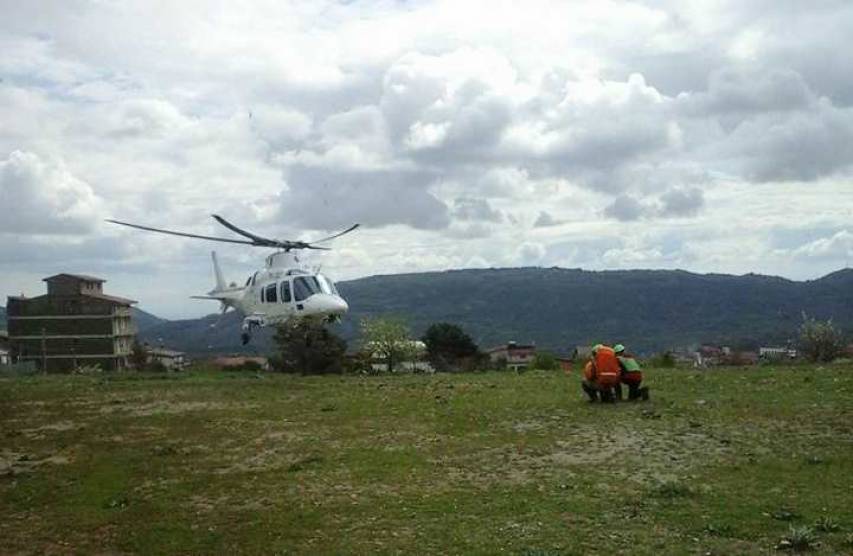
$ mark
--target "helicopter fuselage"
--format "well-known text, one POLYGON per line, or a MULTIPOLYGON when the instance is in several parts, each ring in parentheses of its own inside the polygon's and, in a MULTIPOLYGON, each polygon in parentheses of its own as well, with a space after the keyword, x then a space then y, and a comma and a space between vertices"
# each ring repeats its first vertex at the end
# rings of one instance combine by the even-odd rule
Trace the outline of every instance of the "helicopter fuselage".
POLYGON ((232 307, 243 314, 243 340, 245 344, 254 328, 281 324, 296 320, 309 319, 320 321, 331 321, 347 313, 348 306, 331 279, 320 273, 313 273, 301 267, 296 256, 287 252, 278 252, 267 258, 267 267, 250 276, 243 287, 225 287, 215 254, 213 256, 217 287, 202 298, 220 300, 226 307, 232 307))

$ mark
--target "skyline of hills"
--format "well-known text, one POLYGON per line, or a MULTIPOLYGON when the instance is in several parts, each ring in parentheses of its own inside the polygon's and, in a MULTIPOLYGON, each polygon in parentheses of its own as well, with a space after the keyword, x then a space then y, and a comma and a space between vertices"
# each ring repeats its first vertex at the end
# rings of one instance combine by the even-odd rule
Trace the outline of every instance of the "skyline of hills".
MULTIPOLYGON (((679 270, 635 270, 587 271, 578 269, 526 267, 519 268, 475 269, 374 276, 338 283, 339 289, 350 304, 350 313, 333 329, 351 343, 358 337, 358 324, 363 317, 394 314, 405 318, 414 337, 419 337, 431 323, 445 321, 461 325, 483 349, 511 341, 534 342, 542 348, 565 354, 575 346, 599 341, 628 343, 635 352, 649 353, 675 347, 711 343, 750 347, 763 343, 783 344, 795 339, 803 312, 820 319, 832 318, 843 331, 853 330, 853 269, 839 270, 816 280, 796 281, 765 275, 698 274, 679 270)), ((221 318, 217 313, 194 319, 166 320, 134 307, 134 316, 141 340, 195 354, 235 353, 266 354, 271 350, 273 329, 260 330, 249 346, 242 346, 239 337, 241 316, 232 311, 221 318)), ((0 327, 5 327, 5 309, 0 308, 0 327)))
MULTIPOLYGON (((676 270, 583 271, 578 269, 528 268, 477 269, 373 276, 337 284, 350 305, 350 312, 334 329, 350 342, 358 338, 358 323, 363 317, 393 314, 406 318, 414 337, 419 337, 431 323, 445 321, 461 325, 483 349, 511 340, 534 343, 545 349, 566 353, 576 345, 600 341, 618 341, 632 345, 635 351, 648 353, 664 349, 707 342, 734 344, 783 343, 795 339, 803 311, 820 319, 833 318, 844 331, 853 328, 853 270, 838 271, 820 279, 801 282, 763 275, 698 274, 676 270)), ((262 330, 246 349, 239 342, 240 315, 229 313, 214 327, 219 315, 161 323, 146 329, 141 336, 151 339, 178 340, 174 347, 191 352, 263 353, 270 349, 272 330, 262 330)))

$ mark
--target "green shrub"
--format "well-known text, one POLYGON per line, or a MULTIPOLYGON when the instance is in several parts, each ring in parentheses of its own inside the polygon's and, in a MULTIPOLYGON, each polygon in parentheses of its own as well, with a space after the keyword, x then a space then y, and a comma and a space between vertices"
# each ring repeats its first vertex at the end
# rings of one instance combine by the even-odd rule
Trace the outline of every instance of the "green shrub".
POLYGON ((693 493, 689 486, 681 482, 672 480, 673 481, 664 481, 655 486, 652 491, 653 495, 662 498, 674 498, 691 496, 693 493))
POLYGON ((674 356, 672 352, 667 351, 654 356, 649 362, 650 366, 660 368, 674 368, 676 365, 676 361, 674 356))
POLYGON ((790 526, 787 534, 783 538, 777 546, 777 549, 784 550, 792 550, 798 552, 807 551, 817 546, 817 538, 812 528, 808 526, 802 526, 798 527, 790 526))
POLYGON ((804 312, 803 322, 800 328, 800 348, 804 356, 812 362, 830 362, 840 356, 844 348, 842 333, 833 325, 832 320, 821 321, 808 317, 804 312))
POLYGON ((559 370, 560 366, 559 361, 554 354, 547 352, 537 352, 531 364, 531 368, 542 370, 559 370))
POLYGON ((817 531, 826 532, 836 532, 840 530, 840 525, 832 518, 828 516, 823 516, 815 521, 814 527, 817 531))

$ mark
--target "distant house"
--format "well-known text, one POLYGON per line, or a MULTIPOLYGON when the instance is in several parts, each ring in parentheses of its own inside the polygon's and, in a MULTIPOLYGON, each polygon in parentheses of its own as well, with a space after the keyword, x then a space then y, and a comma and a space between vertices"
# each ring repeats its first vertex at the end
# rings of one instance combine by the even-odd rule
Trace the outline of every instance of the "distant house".
POLYGON ((536 353, 536 348, 535 344, 518 344, 514 341, 510 341, 505 345, 499 346, 491 349, 487 352, 492 362, 505 361, 508 369, 517 371, 526 369, 532 362, 536 353))
POLYGON ((117 370, 126 368, 136 330, 132 321, 131 305, 137 301, 105 294, 102 287, 105 280, 91 276, 64 273, 44 278, 47 285, 47 294, 29 298, 22 296, 8 297, 7 308, 9 347, 11 357, 16 363, 33 362, 43 371, 69 372, 82 365, 99 365, 105 370, 117 370))
POLYGON ((766 360, 796 359, 797 355, 797 350, 785 347, 760 347, 758 355, 759 359, 766 360))
POLYGON ((165 369, 169 371, 182 371, 189 363, 184 352, 155 347, 147 346, 143 347, 147 353, 147 363, 161 363, 165 369))
POLYGON ((704 344, 695 352, 690 355, 690 357, 696 366, 704 367, 711 366, 717 366, 723 364, 724 358, 732 353, 728 347, 722 347, 708 344, 704 344))

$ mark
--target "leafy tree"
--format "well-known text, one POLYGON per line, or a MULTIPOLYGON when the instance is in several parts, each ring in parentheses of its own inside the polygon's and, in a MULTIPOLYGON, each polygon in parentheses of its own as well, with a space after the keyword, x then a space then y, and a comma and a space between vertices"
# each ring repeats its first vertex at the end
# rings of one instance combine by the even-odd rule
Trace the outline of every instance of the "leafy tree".
POLYGON ((559 362, 556 356, 549 352, 537 352, 531 364, 531 369, 548 370, 559 370, 560 366, 559 362))
POLYGON ((800 328, 800 349, 807 359, 814 362, 830 362, 839 356, 844 348, 842 333, 834 326, 832 320, 821 321, 808 317, 804 312, 803 322, 800 328))
POLYGON ((129 357, 129 363, 135 370, 140 371, 144 370, 147 366, 148 356, 147 352, 144 346, 136 339, 133 343, 129 357))
POLYGON ((288 373, 321 374, 340 373, 342 369, 346 347, 345 341, 319 324, 313 324, 304 319, 294 323, 283 324, 277 327, 274 342, 278 350, 271 359, 271 364, 275 370, 288 373))
POLYGON ((394 317, 387 317, 383 318, 366 318, 361 321, 361 333, 364 350, 381 360, 389 373, 394 372, 395 366, 404 361, 411 360, 416 357, 417 353, 415 342, 411 339, 408 328, 402 319, 394 317))
POLYGON ((458 366, 465 360, 474 360, 478 354, 478 348, 469 335, 464 332, 460 326, 444 322, 430 325, 421 340, 425 343, 430 364, 437 370, 448 370, 458 366))

